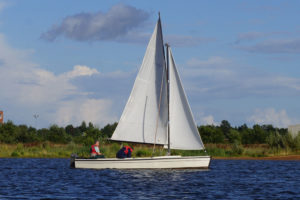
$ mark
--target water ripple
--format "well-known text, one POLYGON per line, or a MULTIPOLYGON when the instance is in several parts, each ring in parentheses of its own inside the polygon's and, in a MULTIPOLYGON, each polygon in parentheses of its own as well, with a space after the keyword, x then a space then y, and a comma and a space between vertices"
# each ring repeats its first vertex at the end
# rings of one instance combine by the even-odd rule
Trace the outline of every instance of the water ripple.
POLYGON ((267 161, 215 160, 212 161, 210 170, 91 170, 73 169, 69 168, 69 159, 0 159, 0 199, 114 199, 300 199, 300 162, 294 161, 267 161))

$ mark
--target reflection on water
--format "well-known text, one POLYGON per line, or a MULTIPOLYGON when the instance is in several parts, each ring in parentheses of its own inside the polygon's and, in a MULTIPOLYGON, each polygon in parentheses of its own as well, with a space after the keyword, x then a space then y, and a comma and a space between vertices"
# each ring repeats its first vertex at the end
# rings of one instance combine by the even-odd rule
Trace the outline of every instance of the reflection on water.
POLYGON ((65 159, 0 159, 0 199, 39 199, 43 198, 58 199, 86 199, 90 198, 109 199, 180 199, 184 198, 189 199, 293 199, 300 199, 300 162, 294 161, 246 161, 212 160, 210 170, 91 170, 73 169, 69 168, 69 160, 65 159))

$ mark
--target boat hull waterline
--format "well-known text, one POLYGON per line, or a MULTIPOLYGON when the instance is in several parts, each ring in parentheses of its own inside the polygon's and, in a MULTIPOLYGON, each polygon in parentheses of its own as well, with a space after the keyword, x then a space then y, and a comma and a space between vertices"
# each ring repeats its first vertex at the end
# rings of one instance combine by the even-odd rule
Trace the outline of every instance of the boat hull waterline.
POLYGON ((116 158, 109 158, 89 159, 85 159, 75 158, 71 159, 71 166, 77 168, 100 169, 205 169, 209 168, 211 157, 209 156, 182 156, 184 157, 178 156, 162 156, 158 157, 153 157, 131 158, 120 159, 116 158))

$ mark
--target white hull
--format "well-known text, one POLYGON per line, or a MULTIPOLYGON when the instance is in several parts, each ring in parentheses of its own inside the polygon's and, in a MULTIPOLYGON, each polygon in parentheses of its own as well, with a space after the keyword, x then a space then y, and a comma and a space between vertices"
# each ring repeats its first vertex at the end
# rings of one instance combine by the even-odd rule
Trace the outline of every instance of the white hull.
POLYGON ((78 168, 101 169, 178 169, 199 168, 197 169, 204 168, 208 168, 210 164, 211 156, 189 156, 185 157, 177 156, 160 156, 162 157, 157 157, 135 158, 124 158, 126 159, 110 158, 88 159, 71 158, 71 166, 78 168))

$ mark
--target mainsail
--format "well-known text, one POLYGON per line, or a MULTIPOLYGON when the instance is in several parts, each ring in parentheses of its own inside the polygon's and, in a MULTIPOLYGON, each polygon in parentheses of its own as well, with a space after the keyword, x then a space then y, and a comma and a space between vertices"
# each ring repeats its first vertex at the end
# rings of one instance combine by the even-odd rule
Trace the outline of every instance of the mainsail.
POLYGON ((168 47, 169 69, 169 96, 170 94, 169 101, 169 110, 170 114, 169 118, 170 124, 170 148, 173 149, 196 150, 204 149, 204 146, 199 134, 196 126, 194 120, 190 107, 179 76, 172 54, 170 47, 168 47))
POLYGON ((162 32, 160 19, 159 19, 148 45, 143 61, 132 90, 117 127, 111 138, 113 140, 142 143, 161 144, 167 144, 167 127, 168 115, 167 92, 164 51, 162 32))
POLYGON ((142 143, 157 144, 163 145, 167 148, 168 140, 168 119, 169 121, 169 130, 170 140, 169 147, 172 149, 197 150, 205 149, 199 134, 185 93, 169 46, 167 49, 168 66, 165 65, 163 39, 160 19, 159 19, 148 45, 141 67, 139 71, 129 98, 123 112, 117 127, 112 136, 111 140, 142 143), (169 77, 169 89, 167 86, 168 82, 166 77, 169 77))

